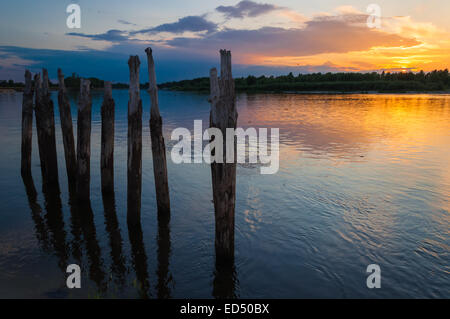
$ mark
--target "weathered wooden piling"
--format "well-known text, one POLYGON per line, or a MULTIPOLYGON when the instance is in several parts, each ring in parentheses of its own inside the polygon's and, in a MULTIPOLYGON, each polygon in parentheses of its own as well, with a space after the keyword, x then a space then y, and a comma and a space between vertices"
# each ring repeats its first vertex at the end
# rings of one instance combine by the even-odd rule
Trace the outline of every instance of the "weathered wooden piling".
POLYGON ((170 220, 170 202, 168 182, 165 144, 162 129, 162 119, 159 111, 158 92, 154 62, 151 48, 148 48, 144 51, 147 53, 149 82, 149 92, 151 100, 150 119, 150 127, 154 175, 158 213, 158 217, 166 220, 170 220))
POLYGON ((58 171, 56 145, 55 134, 54 109, 52 100, 50 98, 48 79, 48 73, 46 69, 43 69, 42 82, 39 74, 35 76, 35 109, 38 143, 42 175, 43 179, 43 187, 46 188, 59 189, 58 176, 58 171))
POLYGON ((58 93, 58 101, 60 116, 60 121, 61 125, 64 149, 66 166, 67 178, 68 176, 69 189, 75 190, 77 170, 75 144, 73 130, 71 111, 70 104, 69 100, 67 96, 67 92, 64 81, 64 76, 61 70, 62 69, 58 69, 58 80, 59 84, 58 93))
MULTIPOLYGON (((233 150, 228 150, 229 152, 233 151, 234 159, 232 163, 226 163, 227 143, 223 143, 223 163, 219 163, 215 162, 211 163, 213 197, 215 212, 215 239, 216 263, 229 262, 234 260, 234 237, 235 215, 235 201, 236 195, 235 191, 236 181, 236 137, 233 144, 233 150)), ((217 71, 214 67, 210 72, 210 89, 211 93, 210 98, 211 103, 210 126, 220 129, 223 135, 226 136, 226 128, 236 129, 237 115, 235 100, 235 89, 231 69, 231 52, 226 50, 220 50, 221 62, 221 72, 219 80, 217 77, 217 71)))
POLYGON ((142 102, 140 98, 140 93, 139 70, 140 62, 138 56, 130 56, 128 63, 130 72, 129 94, 128 113, 128 156, 127 165, 128 169, 127 176, 127 219, 129 224, 136 224, 140 222, 141 194, 142 170, 142 102))
POLYGON ((102 123, 101 134, 101 177, 102 193, 105 195, 114 193, 114 129, 115 103, 112 97, 112 87, 111 82, 105 82, 104 87, 104 99, 101 108, 101 119, 102 123))
POLYGON ((83 202, 89 201, 90 195, 90 163, 91 141, 91 109, 92 105, 90 91, 90 81, 85 79, 81 79, 80 88, 80 93, 78 107, 77 134, 77 170, 76 185, 78 201, 83 202))
POLYGON ((32 132, 33 110, 33 90, 31 73, 26 69, 25 76, 25 86, 23 94, 22 113, 22 133, 21 156, 21 172, 22 176, 31 176, 31 163, 32 141, 32 132))

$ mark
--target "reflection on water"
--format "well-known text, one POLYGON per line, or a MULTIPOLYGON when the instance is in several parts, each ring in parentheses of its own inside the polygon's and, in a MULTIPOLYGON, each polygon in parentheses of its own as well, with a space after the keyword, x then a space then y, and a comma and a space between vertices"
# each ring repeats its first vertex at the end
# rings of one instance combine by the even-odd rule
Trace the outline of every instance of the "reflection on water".
POLYGON ((170 236, 170 228, 168 214, 164 215, 160 214, 162 215, 158 215, 158 230, 157 241, 158 245, 157 252, 157 276, 158 280, 156 289, 157 291, 157 298, 164 299, 171 298, 171 288, 173 279, 170 270, 171 241, 170 236))
MULTIPOLYGON (((100 109, 103 93, 93 91, 91 197, 89 205, 79 207, 68 189, 59 119, 56 113, 56 131, 61 191, 42 188, 35 127, 33 133, 32 177, 20 178, 21 94, 0 95, 0 173, 0 297, 113 297, 169 298, 204 297, 221 298, 298 297, 449 297, 450 169, 450 95, 344 95, 242 94, 238 96, 239 127, 280 127, 280 171, 274 175, 261 175, 258 165, 238 165, 237 180, 235 263, 231 265, 216 265, 214 261, 214 221, 210 169, 206 164, 173 164, 169 159, 168 170, 172 209, 171 220, 158 220, 151 157, 149 125, 143 124, 143 142, 141 223, 127 224, 126 176, 128 91, 115 89, 113 96, 116 102, 115 171, 115 194, 102 195, 100 179, 100 109), (78 263, 82 270, 82 288, 70 291, 65 287, 66 265, 78 263), (368 290, 365 285, 367 264, 378 263, 382 271, 382 290, 368 290)), ((161 91, 160 101, 169 153, 171 149, 170 132, 177 127, 193 128, 194 118, 208 124, 209 106, 206 95, 161 91)), ((143 92, 143 123, 149 123, 149 97, 143 92)), ((76 118, 76 94, 71 97, 73 118, 76 118)))
POLYGON ((128 223, 128 230, 132 253, 132 262, 136 275, 136 280, 132 283, 137 287, 140 298, 146 298, 150 297, 149 294, 150 283, 149 282, 149 277, 147 259, 144 246, 142 230, 140 223, 134 224, 128 223))
POLYGON ((239 297, 236 294, 235 288, 237 279, 237 276, 234 264, 216 264, 216 269, 214 273, 213 290, 212 294, 214 298, 223 299, 233 299, 239 297))
POLYGON ((109 238, 110 249, 111 265, 110 271, 113 276, 115 276, 116 283, 121 287, 123 287, 125 283, 125 273, 126 269, 125 262, 125 258, 123 255, 122 243, 122 238, 119 224, 116 213, 115 197, 114 193, 107 192, 109 193, 102 193, 102 196, 104 208, 104 215, 106 228, 109 238))

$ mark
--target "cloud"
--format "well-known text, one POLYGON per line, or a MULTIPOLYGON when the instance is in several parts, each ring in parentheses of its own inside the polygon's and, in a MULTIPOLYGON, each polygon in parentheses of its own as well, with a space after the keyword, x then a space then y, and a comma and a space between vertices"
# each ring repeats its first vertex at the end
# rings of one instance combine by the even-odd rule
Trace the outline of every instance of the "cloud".
POLYGON ((352 16, 348 19, 342 18, 322 17, 306 22, 304 28, 292 28, 288 29, 271 27, 265 27, 255 30, 227 29, 199 38, 178 37, 167 41, 168 45, 180 48, 187 48, 200 51, 222 48, 230 49, 234 52, 243 55, 247 54, 254 55, 281 56, 304 56, 325 53, 342 53, 367 50, 373 47, 405 47, 419 45, 418 41, 413 38, 408 38, 398 35, 367 28, 365 24, 360 23, 362 18, 358 16, 352 16))
POLYGON ((227 19, 234 18, 254 17, 269 13, 269 12, 280 9, 276 5, 258 3, 251 1, 247 0, 243 0, 234 6, 220 6, 216 8, 216 12, 217 11, 224 14, 227 19))
POLYGON ((0 80, 8 80, 10 79, 23 81, 24 72, 25 68, 34 64, 35 62, 30 59, 25 59, 11 52, 5 51, 0 51, 0 80))
POLYGON ((130 22, 122 19, 118 19, 117 22, 121 24, 127 25, 131 25, 136 26, 136 24, 130 22))
POLYGON ((141 30, 131 32, 130 34, 150 33, 167 32, 178 34, 185 32, 201 32, 203 31, 212 32, 217 30, 217 24, 213 22, 206 20, 204 16, 185 16, 187 17, 180 18, 177 22, 171 23, 162 24, 158 26, 141 30))
POLYGON ((129 40, 126 32, 125 31, 117 30, 113 29, 101 34, 88 34, 72 32, 65 34, 67 35, 80 37, 89 38, 93 40, 103 41, 118 42, 129 40))
MULTIPOLYGON (((147 61, 144 49, 150 45, 136 42, 120 42, 105 50, 86 49, 82 51, 75 51, 44 49, 38 49, 8 46, 0 46, 0 79, 10 79, 23 82, 25 69, 29 69, 32 73, 41 72, 43 67, 48 69, 50 79, 57 79, 57 69, 61 68, 65 75, 76 73, 83 77, 94 77, 115 82, 129 83, 129 68, 127 62, 130 55, 139 55, 141 63, 140 70, 140 79, 142 83, 148 82, 147 61)), ((152 45, 158 83, 189 78, 208 76, 210 67, 218 67, 218 60, 216 56, 206 56, 152 45)))

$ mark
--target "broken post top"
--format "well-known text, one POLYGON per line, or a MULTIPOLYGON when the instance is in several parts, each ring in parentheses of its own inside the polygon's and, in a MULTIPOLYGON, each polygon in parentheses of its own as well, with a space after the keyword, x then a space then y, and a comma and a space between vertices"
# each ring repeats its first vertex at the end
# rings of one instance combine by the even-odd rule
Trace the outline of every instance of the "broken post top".
POLYGON ((232 79, 231 64, 231 51, 230 51, 223 49, 224 50, 220 50, 221 62, 221 73, 220 75, 221 79, 225 79, 228 80, 232 79))
POLYGON ((32 89, 32 84, 31 77, 32 79, 31 72, 28 70, 26 70, 25 73, 25 83, 24 94, 32 94, 32 93, 33 87, 32 89))
POLYGON ((129 114, 135 113, 138 109, 140 98, 140 92, 139 71, 140 61, 138 55, 130 57, 128 61, 130 75, 129 90, 129 114))
POLYGON ((234 99, 235 94, 234 85, 234 81, 232 75, 231 52, 227 50, 220 50, 220 79, 217 79, 217 70, 214 68, 210 70, 210 79, 211 101, 215 97, 232 98, 234 99))
POLYGON ((80 82, 80 95, 79 99, 78 108, 81 112, 83 110, 88 106, 89 106, 91 102, 90 95, 90 81, 82 78, 80 82))
POLYGON ((160 116, 158 98, 158 92, 156 79, 156 75, 154 61, 152 54, 152 50, 149 46, 145 51, 147 55, 148 65, 149 85, 149 89, 148 89, 151 99, 151 115, 159 117, 160 116))
POLYGON ((235 127, 237 119, 237 113, 235 103, 235 90, 233 76, 232 78, 231 52, 227 50, 220 50, 220 59, 221 63, 220 68, 221 72, 220 77, 218 79, 216 67, 210 70, 210 90, 211 116, 212 124, 220 128, 235 127))
POLYGON ((110 81, 105 81, 104 84, 104 98, 105 100, 109 100, 112 99, 112 85, 110 81))
POLYGON ((58 70, 58 76, 59 90, 63 90, 64 91, 65 89, 64 76, 61 69, 59 67, 58 70))

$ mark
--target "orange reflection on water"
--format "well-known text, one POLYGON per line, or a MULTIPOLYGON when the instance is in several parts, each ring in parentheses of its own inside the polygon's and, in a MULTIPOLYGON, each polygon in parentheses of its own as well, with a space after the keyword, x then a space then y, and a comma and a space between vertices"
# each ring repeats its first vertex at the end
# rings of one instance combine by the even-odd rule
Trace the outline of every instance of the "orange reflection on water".
POLYGON ((276 95, 241 95, 239 99, 240 109, 238 124, 242 126, 279 127, 282 144, 291 146, 291 151, 306 150, 311 153, 324 153, 329 156, 344 157, 358 155, 363 155, 381 144, 388 149, 402 151, 407 150, 411 152, 422 151, 424 147, 438 146, 448 141, 450 105, 450 95, 314 95, 278 94, 276 95))

